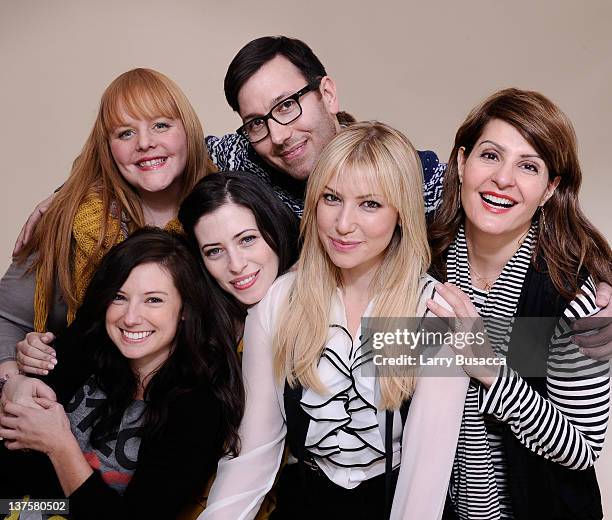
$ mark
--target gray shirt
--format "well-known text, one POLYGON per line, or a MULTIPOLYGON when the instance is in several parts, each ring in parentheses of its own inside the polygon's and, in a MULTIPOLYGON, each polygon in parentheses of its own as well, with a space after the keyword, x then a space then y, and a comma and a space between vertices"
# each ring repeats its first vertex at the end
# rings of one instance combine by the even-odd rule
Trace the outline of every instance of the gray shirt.
MULTIPOLYGON (((17 342, 23 340, 26 334, 34 330, 34 312, 35 272, 26 273, 30 260, 22 263, 13 262, 0 281, 0 363, 7 360, 15 359, 17 342)), ((48 318, 48 330, 56 334, 62 331, 66 326, 67 307, 59 296, 60 292, 56 287, 55 292, 56 296, 50 310, 50 314, 48 318)))

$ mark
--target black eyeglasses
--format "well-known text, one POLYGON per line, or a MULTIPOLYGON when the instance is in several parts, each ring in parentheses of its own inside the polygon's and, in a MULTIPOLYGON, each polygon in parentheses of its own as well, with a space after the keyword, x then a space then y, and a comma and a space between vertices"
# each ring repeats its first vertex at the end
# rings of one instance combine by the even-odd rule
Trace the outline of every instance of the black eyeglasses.
POLYGON ((254 144, 260 142, 269 135, 268 120, 271 119, 282 125, 288 125, 294 121, 302 115, 302 108, 298 99, 312 90, 318 89, 321 79, 317 79, 316 81, 307 85, 292 95, 284 99, 272 107, 272 108, 266 115, 254 118, 244 123, 236 132, 248 139, 250 143, 254 144))

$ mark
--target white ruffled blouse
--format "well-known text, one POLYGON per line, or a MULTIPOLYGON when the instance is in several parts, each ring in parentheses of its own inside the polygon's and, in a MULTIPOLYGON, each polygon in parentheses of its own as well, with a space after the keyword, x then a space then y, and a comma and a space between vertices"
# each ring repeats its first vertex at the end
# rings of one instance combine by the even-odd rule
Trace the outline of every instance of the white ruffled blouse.
MULTIPOLYGON (((311 389, 305 387, 300 404, 305 413, 311 417, 304 446, 314 457, 315 462, 334 483, 345 488, 354 488, 363 481, 383 473, 385 469, 385 411, 378 411, 375 404, 379 402, 378 387, 372 365, 372 351, 361 346, 361 325, 354 339, 347 330, 346 315, 341 291, 338 289, 331 306, 329 332, 326 345, 318 367, 319 376, 329 395, 322 395, 311 389)), ((393 468, 400 463, 400 442, 402 427, 399 412, 395 412, 393 432, 393 468)), ((372 306, 370 302, 364 315, 368 317, 372 306)))
MULTIPOLYGON (((303 389, 301 407, 311 417, 306 438, 306 447, 329 479, 341 487, 350 488, 385 471, 385 411, 377 411, 376 404, 381 399, 376 378, 364 373, 372 360, 362 352, 359 329, 354 340, 347 331, 345 309, 339 289, 331 305, 328 340, 318 368, 321 381, 330 392, 323 396, 310 389, 303 389)), ((272 341, 276 330, 279 311, 285 303, 295 278, 295 273, 288 273, 277 280, 260 303, 249 310, 244 333, 243 373, 246 395, 245 413, 240 427, 241 451, 238 457, 226 457, 220 460, 215 481, 209 495, 206 509, 198 519, 231 520, 247 520, 255 517, 263 499, 274 483, 283 455, 286 432, 286 415, 284 407, 284 384, 277 384, 273 368, 272 341)), ((391 516, 393 520, 406 518, 413 513, 423 518, 437 519, 443 508, 463 407, 467 377, 427 378, 418 382, 405 425, 402 429, 400 413, 395 411, 392 431, 393 467, 401 466, 397 488, 403 492, 395 494, 391 516)), ((431 297, 431 290, 423 298, 431 297)))

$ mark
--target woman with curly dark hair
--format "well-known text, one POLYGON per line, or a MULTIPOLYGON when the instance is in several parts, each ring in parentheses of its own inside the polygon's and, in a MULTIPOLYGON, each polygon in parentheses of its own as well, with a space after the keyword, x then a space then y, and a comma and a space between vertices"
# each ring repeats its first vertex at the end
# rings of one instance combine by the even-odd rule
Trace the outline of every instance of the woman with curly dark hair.
POLYGON ((0 477, 3 494, 19 497, 28 492, 32 497, 69 496, 71 518, 97 518, 111 513, 118 518, 173 518, 197 499, 221 456, 239 452, 238 428, 244 405, 244 395, 233 338, 208 326, 206 318, 213 304, 203 286, 200 267, 182 237, 155 228, 138 231, 108 252, 94 276, 73 323, 55 343, 59 362, 47 379, 58 400, 37 398, 38 410, 6 401, 7 397, 44 383, 22 376, 11 376, 7 383, 0 433, 9 451, 2 448, 3 467, 12 469, 0 477), (22 449, 35 450, 31 453, 13 451, 22 449))

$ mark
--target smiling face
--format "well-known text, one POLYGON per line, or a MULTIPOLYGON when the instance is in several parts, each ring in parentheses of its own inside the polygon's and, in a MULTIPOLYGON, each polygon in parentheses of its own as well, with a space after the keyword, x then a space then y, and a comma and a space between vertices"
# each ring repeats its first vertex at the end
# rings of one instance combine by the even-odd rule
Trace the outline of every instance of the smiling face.
POLYGON ((545 203, 555 190, 560 178, 556 177, 550 182, 548 168, 536 151, 513 126, 499 119, 493 119, 486 126, 468 157, 460 149, 458 159, 460 180, 462 180, 461 199, 466 219, 466 232, 472 237, 479 235, 493 235, 511 240, 517 240, 527 232, 537 208, 545 203))
MULTIPOLYGON (((272 119, 268 119, 269 135, 264 139, 253 146, 259 156, 273 167, 297 179, 306 180, 310 174, 323 148, 338 132, 339 126, 335 115, 338 111, 338 102, 336 96, 335 85, 329 77, 324 77, 318 89, 306 94, 299 99, 302 109, 302 115, 288 125, 281 125, 272 119)), ((243 122, 265 115, 279 102, 306 86, 307 81, 297 67, 284 57, 279 55, 263 65, 241 88, 238 95, 239 112, 243 122)))
POLYGON ((258 228, 253 212, 249 209, 232 202, 228 202, 215 211, 201 217, 195 226, 194 230, 206 269, 215 279, 221 288, 246 305, 256 304, 262 299, 278 274, 279 263, 277 255, 267 243, 258 228))
POLYGON ((349 169, 333 176, 327 184, 318 202, 316 215, 318 236, 333 264, 340 268, 344 276, 349 274, 359 276, 367 272, 372 276, 381 264, 398 222, 398 211, 390 205, 375 183, 367 182, 367 174, 349 169))
POLYGON ((133 370, 143 378, 161 365, 168 357, 172 348, 181 314, 182 302, 171 275, 159 265, 154 263, 148 263, 135 266, 106 311, 106 330, 110 338, 124 356, 129 359, 133 370))
POLYGON ((111 153, 120 172, 126 181, 136 189, 141 196, 151 193, 159 193, 174 190, 180 187, 187 160, 187 140, 185 130, 180 120, 164 117, 137 119, 129 115, 125 111, 121 111, 121 124, 111 131, 110 140, 111 153))

